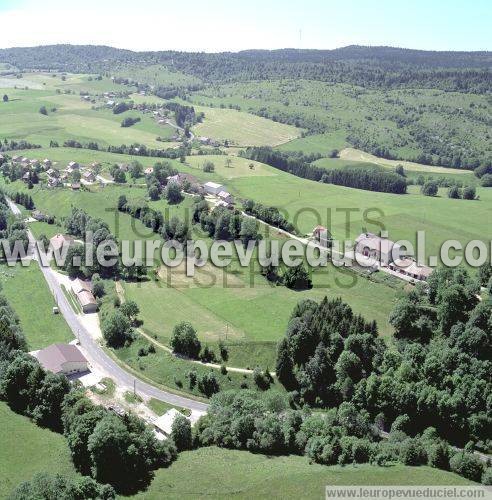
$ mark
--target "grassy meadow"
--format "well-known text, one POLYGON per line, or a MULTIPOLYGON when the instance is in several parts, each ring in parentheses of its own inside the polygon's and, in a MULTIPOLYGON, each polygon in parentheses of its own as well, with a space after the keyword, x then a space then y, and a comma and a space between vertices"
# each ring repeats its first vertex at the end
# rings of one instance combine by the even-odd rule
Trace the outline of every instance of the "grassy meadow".
POLYGON ((205 115, 203 122, 196 125, 192 129, 195 135, 209 137, 221 141, 227 140, 231 145, 244 146, 262 146, 266 145, 275 146, 289 141, 301 135, 301 130, 289 125, 274 122, 264 118, 232 109, 218 109, 209 107, 195 106, 195 112, 203 112, 205 115))
MULTIPOLYGON (((25 82, 25 87, 7 87, 7 78, 0 79, 0 92, 8 94, 9 102, 0 102, 0 137, 16 140, 24 140, 47 147, 52 140, 62 143, 67 140, 76 140, 80 142, 96 142, 103 146, 139 143, 155 148, 163 148, 163 143, 156 140, 158 136, 169 139, 176 132, 171 126, 158 124, 151 115, 143 114, 135 109, 116 115, 110 110, 102 107, 106 101, 99 93, 107 91, 128 91, 128 87, 116 85, 109 81, 88 80, 80 76, 67 78, 66 82, 41 74, 27 74, 24 79, 13 79, 18 86, 25 82), (90 92, 97 100, 96 106, 101 109, 94 109, 91 103, 81 99, 78 92, 90 92), (127 117, 140 117, 141 121, 130 127, 121 127, 121 121, 127 117), (39 112, 42 105, 49 112, 45 116, 39 112)), ((174 144, 166 143, 168 147, 174 144)))
POLYGON ((51 473, 59 473, 66 476, 77 476, 72 463, 67 443, 63 435, 39 427, 26 417, 14 413, 4 402, 0 402, 0 426, 2 430, 0 434, 0 498, 5 498, 20 482, 28 480, 36 473, 44 471, 51 473))
POLYGON ((73 335, 62 315, 52 315, 52 308, 56 304, 42 274, 36 262, 32 262, 29 267, 24 267, 20 264, 11 267, 4 264, 0 266, 0 281, 3 292, 19 317, 21 326, 28 342, 29 349, 34 350, 40 349, 57 342, 67 342, 73 340, 73 335))
POLYGON ((301 499, 324 498, 326 486, 375 485, 467 485, 474 484, 455 474, 427 467, 409 467, 398 464, 386 467, 379 467, 366 465, 346 466, 326 466, 315 464, 309 464, 307 458, 293 455, 275 457, 235 450, 208 447, 181 453, 176 462, 166 469, 158 470, 154 479, 147 491, 141 493, 136 497, 148 500, 164 498, 201 498, 207 495, 217 499, 237 498, 242 499, 258 498, 265 499, 301 499))

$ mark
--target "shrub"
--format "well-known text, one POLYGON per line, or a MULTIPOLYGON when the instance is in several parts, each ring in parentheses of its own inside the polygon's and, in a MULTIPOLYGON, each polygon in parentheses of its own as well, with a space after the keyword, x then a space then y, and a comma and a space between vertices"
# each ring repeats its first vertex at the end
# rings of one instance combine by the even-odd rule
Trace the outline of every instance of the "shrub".
POLYGON ((422 194, 426 196, 436 196, 438 192, 438 184, 434 181, 428 181, 422 186, 421 190, 422 194))
POLYGON ((171 436, 178 451, 179 452, 186 450, 191 449, 192 445, 192 431, 190 421, 185 417, 181 415, 177 415, 172 424, 171 436))
POLYGON ((470 200, 474 200, 476 197, 476 191, 475 187, 471 186, 468 186, 463 189, 463 199, 470 200))
POLYGON ((201 344, 197 336, 196 331, 190 323, 186 322, 182 322, 174 327, 172 337, 170 342, 173 352, 187 356, 194 359, 197 359, 201 348, 201 344))
POLYGON ((482 476, 481 482, 485 485, 490 486, 492 485, 492 467, 488 467, 484 472, 482 476))
POLYGON ((432 467, 444 470, 449 470, 449 448, 447 444, 443 442, 439 442, 431 446, 430 447, 427 452, 428 460, 428 465, 432 467))
POLYGON ((472 453, 460 452, 451 457, 450 462, 450 470, 470 480, 479 482, 481 480, 484 469, 484 465, 482 461, 472 453))
POLYGON ((409 465, 413 466, 426 464, 427 460, 426 452, 423 447, 421 443, 416 439, 406 439, 402 444, 400 448, 400 452, 399 457, 400 461, 405 465, 409 465))

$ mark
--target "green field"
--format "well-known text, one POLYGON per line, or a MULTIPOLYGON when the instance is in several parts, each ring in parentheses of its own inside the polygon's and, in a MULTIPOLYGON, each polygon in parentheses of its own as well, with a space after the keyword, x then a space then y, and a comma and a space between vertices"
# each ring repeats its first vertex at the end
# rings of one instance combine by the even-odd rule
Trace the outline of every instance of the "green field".
POLYGON ((51 293, 36 262, 34 262, 28 267, 24 267, 18 264, 14 267, 4 265, 0 266, 0 280, 4 293, 20 319, 22 328, 31 350, 36 350, 58 342, 67 342, 73 339, 73 335, 65 321, 62 315, 52 315, 52 307, 56 305, 51 293))
POLYGON ((27 418, 11 411, 5 403, 0 402, 0 486, 0 498, 5 498, 20 482, 28 480, 35 474, 42 471, 50 473, 59 473, 66 476, 77 476, 71 461, 69 450, 65 438, 61 435, 37 426, 27 418))
POLYGON ((195 106, 195 112, 203 112, 205 115, 204 121, 193 127, 193 132, 198 136, 203 136, 221 141, 228 140, 231 145, 244 146, 259 146, 266 145, 275 146, 289 141, 299 136, 302 131, 292 126, 279 123, 247 113, 242 112, 231 109, 219 109, 207 107, 195 106))
POLYGON ((176 462, 167 469, 162 469, 156 472, 156 476, 146 492, 142 492, 137 498, 147 499, 176 498, 195 498, 212 497, 216 499, 236 498, 241 499, 261 498, 268 499, 325 499, 325 487, 329 485, 347 486, 354 485, 468 485, 472 483, 452 473, 426 467, 408 467, 401 465, 382 467, 363 465, 341 467, 337 466, 328 467, 316 464, 309 464, 306 457, 293 456, 268 456, 241 451, 210 447, 181 453, 176 462))
MULTIPOLYGON (((159 148, 163 147, 163 143, 156 140, 157 136, 169 139, 176 132, 171 126, 158 124, 151 115, 132 110, 116 115, 110 110, 102 107, 106 101, 103 97, 97 97, 96 107, 102 109, 94 109, 92 104, 81 99, 78 93, 82 91, 90 91, 91 95, 108 90, 118 90, 120 86, 109 85, 99 81, 88 81, 82 77, 73 77, 64 82, 57 81, 55 86, 51 76, 39 74, 25 75, 27 88, 9 88, 7 78, 0 79, 0 90, 9 96, 9 101, 0 103, 0 137, 17 140, 24 140, 45 146, 52 140, 62 143, 67 140, 76 140, 80 142, 94 141, 103 146, 137 143, 142 143, 150 147, 159 148), (130 127, 121 127, 121 121, 128 116, 141 118, 140 122, 130 127), (38 110, 44 105, 48 111, 48 116, 42 115, 38 110), (72 93, 56 93, 57 90, 72 93)), ((17 84, 25 79, 14 80, 17 84)), ((166 147, 172 146, 172 143, 166 143, 166 147)))

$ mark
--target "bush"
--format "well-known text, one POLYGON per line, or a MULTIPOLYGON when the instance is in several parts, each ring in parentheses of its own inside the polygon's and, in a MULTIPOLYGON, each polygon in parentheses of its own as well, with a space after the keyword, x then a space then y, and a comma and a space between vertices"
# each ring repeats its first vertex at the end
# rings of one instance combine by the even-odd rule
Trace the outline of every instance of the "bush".
POLYGON ((203 171, 207 173, 211 173, 215 171, 215 166, 213 162, 209 161, 205 161, 203 165, 203 171))
POLYGON ((428 460, 428 466, 444 470, 449 470, 449 446, 443 442, 431 445, 427 452, 428 460))
POLYGON ((45 106, 41 106, 39 109, 39 113, 43 115, 48 115, 48 112, 45 106))
POLYGON ((475 187, 469 186, 468 186, 463 189, 463 199, 470 200, 474 200, 476 197, 476 191, 475 187))
POLYGON ((135 124, 141 121, 140 117, 126 117, 122 120, 121 125, 121 127, 130 127, 135 124))
POLYGON ((179 414, 174 420, 172 426, 171 436, 178 451, 179 452, 191 449, 192 445, 192 431, 190 421, 185 417, 179 414))
POLYGON ((422 194, 426 196, 436 196, 438 192, 438 184, 434 181, 428 181, 422 186, 421 190, 422 194))
POLYGON ((187 356, 194 359, 198 359, 201 347, 201 344, 198 338, 195 330, 189 322, 182 322, 174 327, 172 337, 170 342, 173 352, 187 356))
POLYGON ((481 179, 481 185, 484 187, 492 187, 492 174, 485 174, 481 179))
POLYGON ((462 198, 462 195, 461 190, 457 187, 459 186, 451 186, 448 190, 448 197, 452 199, 458 199, 462 198))
POLYGON ((406 439, 402 444, 400 448, 399 458, 401 462, 405 465, 409 465, 413 466, 422 465, 427 462, 427 457, 426 452, 421 443, 416 439, 406 439))
POLYGON ((451 471, 473 481, 479 482, 481 480, 484 469, 484 464, 480 459, 473 454, 464 452, 459 452, 450 458, 450 467, 451 471))
POLYGON ((492 485, 492 467, 488 467, 484 472, 482 476, 481 482, 485 485, 490 486, 492 485))
POLYGON ((287 268, 284 272, 282 276, 282 280, 286 287, 296 290, 303 290, 312 288, 312 283, 308 273, 302 263, 297 266, 287 268))

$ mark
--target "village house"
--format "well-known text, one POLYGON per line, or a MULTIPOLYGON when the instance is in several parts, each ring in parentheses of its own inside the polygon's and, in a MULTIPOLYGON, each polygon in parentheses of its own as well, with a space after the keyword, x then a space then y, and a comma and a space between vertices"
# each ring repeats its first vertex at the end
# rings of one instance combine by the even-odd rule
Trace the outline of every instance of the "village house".
POLYGON ((332 238, 331 234, 327 228, 321 225, 318 225, 313 229, 312 234, 314 240, 320 243, 324 246, 328 246, 328 242, 330 242, 332 238))
POLYGON ((25 183, 29 183, 30 179, 30 172, 25 172, 22 177, 22 179, 25 183))
POLYGON ((144 172, 145 175, 150 175, 152 174, 154 170, 153 167, 149 167, 145 169, 144 172))
POLYGON ((70 186, 71 190, 76 191, 80 190, 81 186, 82 185, 78 182, 72 182, 70 186))
POLYGON ((55 177, 50 177, 48 180, 48 187, 52 188, 60 186, 62 186, 62 181, 59 179, 55 177))
POLYGON ((93 171, 85 171, 82 176, 83 179, 87 182, 91 182, 91 183, 96 181, 96 177, 93 171))
POLYGON ((129 165, 125 163, 118 163, 117 165, 120 170, 124 172, 128 172, 129 170, 129 165))
POLYGON ((58 178, 60 174, 59 174, 58 170, 52 169, 54 168, 49 168, 46 172, 46 173, 49 177, 53 177, 58 178))
POLYGON ((18 155, 13 155, 11 159, 13 163, 19 163, 22 159, 22 157, 18 155))
POLYGON ((38 351, 35 355, 42 367, 46 370, 56 374, 72 375, 78 373, 88 372, 88 361, 78 348, 77 346, 70 344, 54 344, 38 351))
POLYGON ((35 159, 31 159, 29 163, 30 163, 31 167, 38 167, 40 164, 39 160, 35 159))
POLYGON ((92 313, 97 312, 98 307, 97 302, 92 292, 92 288, 90 283, 81 280, 77 278, 72 283, 72 289, 84 313, 92 313))
POLYGON ((74 171, 74 170, 78 170, 80 167, 80 166, 77 162, 73 161, 72 161, 68 163, 66 170, 66 172, 70 173, 74 171))
POLYGON ((43 160, 43 164, 45 168, 51 168, 52 166, 52 161, 46 158, 46 159, 43 160))
POLYGON ((202 136, 198 138, 198 139, 201 144, 206 145, 210 144, 210 138, 203 136, 202 136))
POLYGON ((174 182, 180 186, 182 188, 183 184, 188 183, 191 185, 198 184, 198 182, 197 178, 190 174, 184 173, 179 173, 175 175, 166 177, 167 182, 174 182))
POLYGON ((401 258, 401 246, 386 238, 378 236, 372 233, 364 233, 359 235, 355 241, 355 252, 364 256, 364 257, 376 259, 381 265, 387 266, 397 258, 401 258))
POLYGON ((158 434, 162 434, 166 438, 170 436, 172 431, 172 426, 175 419, 179 416, 183 416, 183 414, 174 408, 172 408, 161 416, 154 420, 154 426, 158 434))
POLYGON ((72 237, 67 235, 61 234, 57 234, 51 238, 50 241, 50 246, 52 250, 53 251, 59 253, 62 248, 66 247, 67 249, 74 243, 75 239, 72 237))
POLYGON ((207 194, 211 194, 215 196, 217 196, 221 191, 225 191, 223 186, 220 184, 214 182, 208 181, 210 182, 206 182, 203 186, 204 190, 207 194))
POLYGON ((427 266, 418 264, 415 259, 408 257, 403 257, 405 258, 397 259, 393 262, 389 264, 389 268, 394 271, 414 279, 422 281, 426 281, 433 271, 433 269, 427 266))
POLYGON ((217 197, 227 205, 233 205, 234 203, 234 198, 229 192, 225 191, 220 191, 217 196, 217 197))

